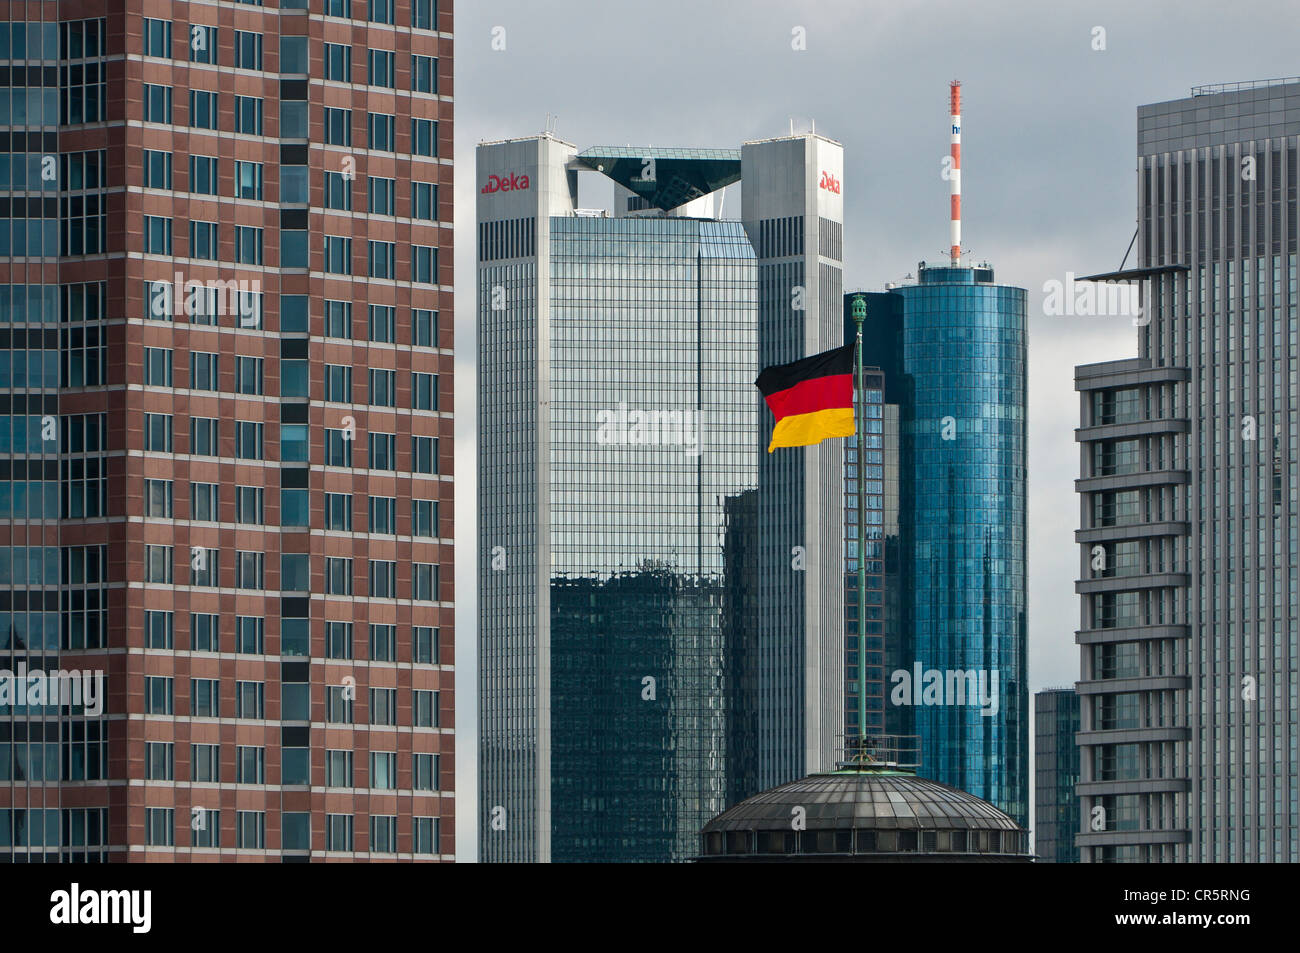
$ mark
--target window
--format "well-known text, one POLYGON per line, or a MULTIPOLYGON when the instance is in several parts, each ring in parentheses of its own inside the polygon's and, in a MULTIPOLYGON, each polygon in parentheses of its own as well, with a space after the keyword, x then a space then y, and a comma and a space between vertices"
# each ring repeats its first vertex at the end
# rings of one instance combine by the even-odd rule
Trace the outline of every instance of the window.
MULTIPOLYGON (((310 592, 310 556, 304 553, 281 553, 281 573, 280 590, 288 592, 310 592)), ((308 525, 308 516, 305 512, 297 516, 287 516, 282 508, 282 525, 308 525), (286 520, 297 518, 299 523, 291 523, 286 520)), ((286 493, 300 494, 305 507, 308 491, 303 490, 282 490, 282 496, 286 493)))
POLYGON ((326 171, 324 175, 324 198, 326 208, 347 211, 352 211, 352 194, 351 181, 341 173, 326 171))
POLYGON ((144 253, 149 254, 172 255, 172 232, 173 224, 172 219, 158 216, 144 215, 144 253))
POLYGON ((285 139, 306 139, 308 134, 308 105, 306 101, 282 100, 280 102, 280 138, 285 139))
POLYGON ((391 624, 370 624, 369 632, 370 661, 378 661, 393 662, 397 661, 396 626, 391 624))
POLYGON ((326 723, 345 724, 353 724, 354 718, 352 688, 343 686, 326 685, 326 723))
MULTIPOLYGON (((373 751, 369 753, 370 771, 370 785, 371 789, 387 790, 396 789, 396 752, 379 752, 373 751)), ((379 724, 388 724, 388 722, 379 722, 379 724)), ((371 690, 372 697, 376 690, 371 690)))
POLYGON ((145 714, 173 715, 173 678, 160 676, 145 676, 145 714))
POLYGON ((325 400, 329 402, 352 403, 352 367, 348 365, 326 365, 325 372, 325 400))
POLYGON ((413 345, 424 347, 437 347, 437 312, 425 309, 413 309, 412 316, 413 345))
POLYGON ((236 30, 234 45, 234 64, 236 68, 254 70, 261 70, 263 66, 263 36, 259 33, 236 30))
POLYGON ((144 165, 144 187, 148 188, 169 189, 173 188, 172 167, 172 152, 167 152, 147 149, 143 151, 144 165))
POLYGON ((439 567, 435 564, 417 563, 413 565, 412 598, 419 601, 438 601, 439 592, 439 567))
POLYGON ((437 7, 436 0, 411 0, 411 26, 418 29, 437 30, 436 21, 437 7))
POLYGON ((236 486, 236 515, 238 523, 256 525, 264 524, 264 488, 259 486, 236 486))
POLYGON ((240 356, 236 358, 236 389, 238 394, 253 395, 263 395, 264 359, 240 356))
POLYGON ((438 501, 426 500, 412 500, 412 533, 414 537, 438 538, 438 501))
POLYGON ((307 424, 286 424, 281 424, 281 441, 280 458, 282 462, 290 462, 299 463, 308 462, 309 454, 309 428, 307 424))
POLYGON ((396 372, 382 369, 372 369, 368 371, 369 387, 369 403, 373 406, 396 407, 396 394, 395 390, 396 372))
POLYGON ((352 18, 352 0, 324 0, 325 11, 325 15, 330 16, 346 18, 352 18))
POLYGON ((325 530, 352 532, 352 509, 353 499, 351 494, 325 493, 325 530))
POLYGON ((413 724, 418 727, 439 727, 438 704, 439 693, 435 691, 423 690, 413 690, 413 724))
POLYGON ((145 620, 146 648, 172 649, 174 644, 174 616, 172 612, 155 610, 145 610, 145 620))
MULTIPOLYGON (((215 679, 201 679, 191 679, 191 717, 219 717, 220 709, 220 694, 219 681, 215 679)), ((218 780, 218 773, 214 770, 212 780, 218 780)))
MULTIPOLYGON (((330 851, 344 851, 349 852, 353 850, 353 826, 354 820, 352 815, 326 814, 326 849, 330 851)), ((342 2, 342 0, 327 0, 327 2, 342 2)))
POLYGON ((439 790, 438 770, 439 766, 439 757, 435 754, 417 754, 413 755, 413 773, 412 786, 414 790, 439 790))
POLYGON ((412 375, 412 409, 431 411, 437 411, 437 375, 415 372, 412 375))
POLYGON ((349 750, 327 750, 325 762, 326 768, 326 776, 325 783, 327 787, 342 787, 349 788, 353 786, 353 765, 354 753, 349 750))
POLYGON ((282 359, 280 364, 281 380, 281 397, 288 397, 305 398, 309 397, 309 365, 307 360, 293 359, 282 359))
POLYGON ((219 484, 209 483, 190 483, 191 497, 191 520, 198 521, 219 521, 218 492, 219 484))
POLYGON ((324 46, 324 80, 351 83, 352 52, 350 45, 330 43, 326 42, 324 46))
POLYGON ((390 853, 396 851, 396 835, 397 819, 395 815, 370 815, 370 853, 390 853))
POLYGON ((326 557, 325 564, 325 578, 326 594, 333 595, 353 595, 353 559, 344 557, 326 557))
POLYGON ((370 305, 368 311, 369 318, 368 322, 369 340, 378 343, 395 343, 395 308, 391 306, 377 305, 370 305))
POLYGON ((282 332, 297 333, 309 333, 309 316, 308 295, 282 294, 280 298, 280 327, 282 332))
POLYGON ((198 782, 220 783, 220 746, 216 744, 191 744, 191 781, 198 782))
MULTIPOLYGON (((352 339, 352 302, 325 300, 325 336, 346 339, 352 339)), ((348 253, 350 259, 350 247, 348 253)))
POLYGON ((243 849, 265 849, 265 811, 236 811, 236 821, 237 847, 243 849))
POLYGON ((172 25, 171 21, 148 18, 144 18, 143 47, 145 56, 164 58, 171 58, 172 25))
MULTIPOLYGON (((213 260, 217 258, 219 249, 217 223, 191 220, 189 224, 189 240, 190 258, 202 260, 213 260)), ((195 323, 204 323, 200 321, 195 323)))
POLYGON ((369 596, 376 598, 396 598, 396 562, 387 560, 377 560, 371 559, 369 563, 369 596))
POLYGON ((144 352, 144 382, 146 386, 153 386, 172 387, 172 365, 173 353, 172 349, 145 347, 144 352))
POLYGON ((260 552, 244 551, 236 551, 236 588, 242 589, 259 590, 264 589, 264 554, 260 552))
POLYGON ((430 474, 437 473, 437 438, 413 436, 412 463, 412 471, 417 473, 430 474))
MULTIPOLYGON (((396 689, 384 688, 370 688, 369 695, 370 725, 396 725, 396 689)), ((372 763, 372 780, 373 778, 373 761, 372 763)))
POLYGON ((437 664, 439 648, 439 629, 434 627, 416 626, 413 630, 413 661, 418 664, 437 664))
POLYGON ((215 353, 191 351, 190 356, 190 390, 215 391, 219 389, 218 365, 219 355, 215 353))
POLYGON ((216 195, 218 186, 218 158, 192 154, 189 158, 189 191, 193 193, 216 195))
POLYGON ((217 126, 218 115, 217 102, 217 94, 214 92, 191 90, 189 96, 190 126, 194 128, 215 130, 217 126))
POLYGON ((390 114, 368 113, 367 118, 368 142, 368 149, 391 152, 395 150, 394 132, 395 128, 395 117, 390 114))
POLYGON ((369 533, 392 534, 396 532, 396 498, 383 496, 372 496, 368 498, 369 521, 369 533))
POLYGON ((263 436, 264 424, 256 422, 236 421, 236 458, 241 459, 248 459, 259 460, 263 459, 263 436))
POLYGON ((352 647, 353 624, 349 622, 326 621, 326 657, 333 659, 353 659, 352 647))
POLYGON ((352 452, 353 440, 347 431, 326 428, 325 433, 325 466, 351 467, 353 457, 352 452))
POLYGON ((309 63, 308 44, 306 36, 282 36, 280 38, 280 72, 286 74, 309 74, 309 63))
POLYGON ((383 241, 368 240, 368 273, 370 277, 385 278, 395 278, 395 243, 383 241))
POLYGON ((411 218, 421 220, 437 220, 437 186, 431 183, 417 182, 412 182, 412 201, 411 218))
POLYGON ((352 239, 326 235, 324 239, 325 273, 350 275, 352 271, 352 239))
POLYGON ((309 176, 308 167, 303 165, 282 165, 280 169, 281 194, 280 199, 283 204, 307 204, 309 200, 309 176))
POLYGON ((190 617, 191 651, 219 651, 219 616, 215 614, 199 613, 192 613, 190 617))
POLYGON ((169 480, 145 479, 145 517, 172 519, 173 511, 173 482, 169 480))
POLYGON ((260 746, 236 745, 236 783, 251 783, 260 784, 265 783, 265 748, 260 746))
POLYGON ((145 414, 144 424, 145 436, 145 451, 172 453, 172 429, 173 419, 172 415, 154 414, 145 414))
POLYGON ((253 681, 236 681, 236 712, 235 717, 260 719, 265 717, 264 710, 264 703, 265 687, 263 682, 253 681))
POLYGON ((368 85, 391 88, 395 88, 395 54, 391 51, 371 49, 368 52, 368 85))
POLYGON ((236 95, 235 100, 235 133, 259 136, 263 134, 263 102, 261 98, 236 95))
MULTIPOLYGON (((209 809, 195 809, 190 825, 191 835, 191 847, 221 848, 220 811, 209 809)), ((214 746, 191 746, 195 747, 216 747, 214 746)))
POLYGON ((217 587, 219 580, 219 550, 200 547, 193 547, 190 552, 190 585, 194 586, 217 587))
POLYGON ((369 176, 368 181, 368 209, 371 214, 395 215, 395 179, 369 176))
POLYGON ((219 419, 214 418, 191 418, 190 445, 192 455, 205 456, 218 456, 219 419))
POLYGON ((417 854, 427 854, 431 855, 440 853, 438 846, 440 825, 438 817, 413 817, 413 852, 417 854))
POLYGON ((419 119, 412 119, 412 139, 411 152, 415 155, 432 157, 437 155, 437 122, 433 120, 419 119))
POLYGON ((264 195, 263 182, 263 163, 243 161, 235 161, 235 197, 244 199, 262 200, 264 195))
POLYGON ((331 145, 352 146, 352 111, 348 109, 325 107, 324 111, 325 143, 331 145))
POLYGON ((428 246, 412 245, 412 270, 411 281, 421 283, 436 284, 438 277, 438 251, 436 247, 428 246))
POLYGON ((394 7, 393 0, 367 0, 369 22, 389 24, 394 24, 394 7))
POLYGON ((168 808, 146 808, 146 846, 162 846, 169 847, 174 846, 174 809, 168 808))
POLYGON ((236 225, 235 230, 235 259, 237 263, 259 265, 263 263, 263 229, 259 227, 236 225))
POLYGON ((215 64, 216 60, 217 42, 217 28, 213 26, 191 25, 190 30, 189 57, 190 61, 211 64, 215 64))
POLYGON ((173 92, 172 87, 146 83, 143 88, 142 98, 144 110, 143 118, 145 122, 168 124, 172 123, 172 114, 173 92))
POLYGON ((396 434, 368 433, 368 465, 370 469, 381 470, 396 470, 395 449, 396 434))
POLYGON ((411 61, 412 91, 437 94, 437 58, 419 55, 412 55, 411 61))

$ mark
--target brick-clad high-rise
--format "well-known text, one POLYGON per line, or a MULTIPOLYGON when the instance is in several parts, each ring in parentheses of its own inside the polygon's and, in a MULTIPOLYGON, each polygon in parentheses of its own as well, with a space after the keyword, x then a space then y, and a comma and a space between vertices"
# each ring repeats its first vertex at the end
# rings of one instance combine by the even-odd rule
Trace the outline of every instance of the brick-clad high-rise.
POLYGON ((454 840, 452 481, 452 5, 450 0, 275 0, 243 4, 142 0, 0 3, 0 260, 0 822, 0 859, 134 861, 452 859, 454 840), (102 670, 105 700, 68 694, 73 682, 18 677, 21 673, 102 670))

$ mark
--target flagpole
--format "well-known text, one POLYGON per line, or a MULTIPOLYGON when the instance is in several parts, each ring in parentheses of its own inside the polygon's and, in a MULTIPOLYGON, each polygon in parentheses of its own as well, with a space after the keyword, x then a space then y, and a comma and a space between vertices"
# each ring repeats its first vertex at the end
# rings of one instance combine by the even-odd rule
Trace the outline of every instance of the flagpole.
POLYGON ((867 311, 865 297, 859 293, 853 298, 851 314, 856 326, 856 347, 855 428, 857 439, 857 540, 858 548, 857 571, 857 594, 858 680, 859 738, 866 736, 865 690, 866 656, 865 623, 865 544, 866 538, 865 511, 865 398, 863 352, 863 325, 867 311))

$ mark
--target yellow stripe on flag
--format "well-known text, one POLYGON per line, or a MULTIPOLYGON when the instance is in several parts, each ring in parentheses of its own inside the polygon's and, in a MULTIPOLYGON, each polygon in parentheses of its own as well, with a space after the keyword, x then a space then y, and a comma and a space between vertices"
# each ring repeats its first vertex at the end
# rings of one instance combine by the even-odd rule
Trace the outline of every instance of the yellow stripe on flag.
POLYGON ((855 432, 852 406, 822 410, 810 413, 788 416, 781 419, 774 428, 768 453, 773 452, 774 448, 813 445, 825 439, 852 436, 855 432))

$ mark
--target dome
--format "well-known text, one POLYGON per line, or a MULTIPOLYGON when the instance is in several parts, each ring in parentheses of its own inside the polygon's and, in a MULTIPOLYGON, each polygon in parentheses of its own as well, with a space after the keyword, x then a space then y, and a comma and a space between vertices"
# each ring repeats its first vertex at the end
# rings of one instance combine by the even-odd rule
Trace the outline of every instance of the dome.
POLYGON ((1030 861, 1027 832, 1005 813, 978 797, 905 770, 856 767, 808 776, 770 789, 738 804, 709 821, 701 832, 701 861, 772 860, 935 861, 1030 861))

